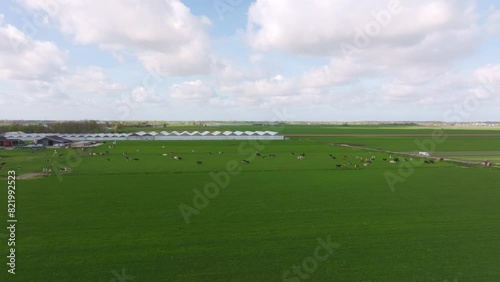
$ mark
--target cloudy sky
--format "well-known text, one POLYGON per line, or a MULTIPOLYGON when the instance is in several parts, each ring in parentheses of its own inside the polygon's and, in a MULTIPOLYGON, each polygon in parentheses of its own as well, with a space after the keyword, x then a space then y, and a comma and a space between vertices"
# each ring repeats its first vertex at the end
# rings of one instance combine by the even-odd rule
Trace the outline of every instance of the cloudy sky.
POLYGON ((395 120, 436 120, 455 121, 500 120, 500 1, 432 0, 366 0, 362 1, 340 0, 211 0, 207 1, 189 0, 5 0, 0 7, 0 119, 197 120, 297 120, 320 121, 395 120))

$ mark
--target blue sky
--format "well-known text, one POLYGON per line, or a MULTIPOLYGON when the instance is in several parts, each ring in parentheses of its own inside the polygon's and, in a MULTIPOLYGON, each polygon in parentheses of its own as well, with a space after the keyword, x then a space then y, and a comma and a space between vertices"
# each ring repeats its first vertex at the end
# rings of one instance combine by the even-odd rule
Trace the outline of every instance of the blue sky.
POLYGON ((369 0, 362 1, 334 0, 216 0, 206 1, 184 0, 112 0, 108 1, 42 0, 8 0, 0 8, 0 119, 32 119, 171 120, 299 120, 306 121, 433 120, 456 121, 499 120, 497 109, 500 104, 500 3, 490 1, 442 0, 369 0))

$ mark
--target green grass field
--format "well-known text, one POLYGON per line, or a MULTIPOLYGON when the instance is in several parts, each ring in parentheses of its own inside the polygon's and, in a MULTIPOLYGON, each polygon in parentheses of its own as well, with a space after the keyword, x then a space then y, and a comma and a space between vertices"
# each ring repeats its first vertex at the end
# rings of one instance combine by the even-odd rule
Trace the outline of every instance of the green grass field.
MULTIPOLYGON (((425 143, 426 138, 392 137, 367 137, 318 138, 314 137, 269 142, 215 141, 140 141, 118 142, 115 148, 108 148, 109 143, 93 149, 93 153, 110 153, 103 156, 67 149, 57 149, 61 157, 53 156, 52 148, 35 154, 28 151, 0 151, 1 160, 6 162, 1 177, 12 168, 20 175, 46 168, 70 167, 73 171, 41 178, 17 181, 16 276, 8 275, 6 266, 7 244, 5 227, 0 234, 3 268, 0 281, 364 281, 500 281, 500 269, 497 258, 500 253, 500 170, 493 168, 477 167, 463 168, 455 163, 441 162, 426 165, 420 157, 390 165, 389 154, 336 146, 330 143, 347 143, 404 152, 421 151, 415 139, 425 143), (324 259, 315 258, 316 249, 322 246, 320 242, 331 241, 333 248, 319 250, 324 259), (399 178, 392 191, 386 179, 388 174, 399 178), (183 217, 180 204, 191 207, 196 212, 183 217), (365 168, 359 160, 375 156, 376 160, 365 168), (178 161, 161 155, 170 151, 184 160, 178 161), (255 157, 256 149, 267 158, 255 157), (138 161, 126 161, 124 153, 138 161), (297 155, 303 152, 307 156, 299 161, 297 155), (251 164, 242 164, 242 159, 249 160, 251 164), (328 154, 338 157, 334 161, 328 154), (199 196, 198 192, 212 196, 199 196)), ((451 137, 436 146, 436 151, 498 151, 499 137, 451 137)), ((7 193, 5 188, 0 201, 2 218, 6 219, 7 193)), ((1 178, 2 186, 7 188, 7 179, 1 178)))

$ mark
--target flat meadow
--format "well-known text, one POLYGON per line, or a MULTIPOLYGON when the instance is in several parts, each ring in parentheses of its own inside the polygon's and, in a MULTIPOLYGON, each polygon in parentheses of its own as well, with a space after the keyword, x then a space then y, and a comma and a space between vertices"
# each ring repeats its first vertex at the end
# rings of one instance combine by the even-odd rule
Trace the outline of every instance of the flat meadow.
MULTIPOLYGON (((73 149, 47 149, 34 153, 24 150, 0 151, 0 155, 5 164, 2 174, 13 169, 20 176, 52 167, 52 175, 16 181, 17 236, 16 276, 8 276, 6 269, 0 275, 0 281, 362 281, 500 281, 500 269, 497 258, 500 253, 500 176, 498 168, 444 161, 408 155, 426 149, 433 152, 481 152, 481 156, 499 152, 500 137, 449 137, 438 144, 429 137, 303 137, 274 141, 118 141, 113 148, 111 142, 84 151, 73 149), (357 147, 345 147, 338 144, 349 144, 357 147), (58 172, 66 166, 70 171, 58 172)), ((368 132, 386 132, 405 133, 412 128, 384 129, 368 128, 368 132)), ((0 233, 1 255, 6 262, 6 231, 0 233)), ((323 128, 311 127, 310 133, 331 133, 323 128)), ((0 204, 7 207, 5 191, 0 204)), ((6 209, 2 208, 0 214, 6 219, 6 209)), ((363 133, 363 128, 349 130, 363 133)))

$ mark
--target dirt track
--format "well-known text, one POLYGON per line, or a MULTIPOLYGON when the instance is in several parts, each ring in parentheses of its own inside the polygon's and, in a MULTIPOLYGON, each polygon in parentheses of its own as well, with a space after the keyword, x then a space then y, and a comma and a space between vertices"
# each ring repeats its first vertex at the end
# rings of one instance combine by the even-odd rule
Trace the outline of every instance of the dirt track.
POLYGON ((35 179, 40 178, 48 176, 47 175, 43 173, 27 173, 19 176, 17 179, 25 179, 23 180, 30 179, 35 179))
POLYGON ((477 133, 473 134, 282 134, 286 137, 430 137, 434 136, 455 137, 500 137, 500 134, 496 134, 492 133, 493 134, 483 133, 477 133))

